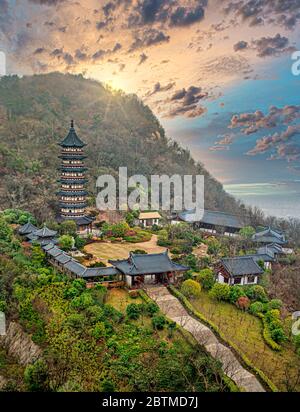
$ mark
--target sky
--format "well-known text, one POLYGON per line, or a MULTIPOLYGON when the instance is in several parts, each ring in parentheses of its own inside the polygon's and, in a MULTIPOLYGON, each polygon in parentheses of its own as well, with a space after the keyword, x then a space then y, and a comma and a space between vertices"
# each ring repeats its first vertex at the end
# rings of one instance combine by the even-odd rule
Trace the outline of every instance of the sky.
POLYGON ((224 184, 226 190, 250 204, 261 206, 264 211, 281 217, 300 216, 300 88, 300 74, 291 67, 300 68, 295 52, 300 49, 300 0, 294 0, 45 0, 0 0, 0 49, 7 55, 7 72, 21 75, 56 71, 80 73, 108 84, 113 88, 136 94, 149 105, 164 127, 169 137, 177 140, 185 147, 189 148, 194 158, 202 162, 213 175, 224 184))

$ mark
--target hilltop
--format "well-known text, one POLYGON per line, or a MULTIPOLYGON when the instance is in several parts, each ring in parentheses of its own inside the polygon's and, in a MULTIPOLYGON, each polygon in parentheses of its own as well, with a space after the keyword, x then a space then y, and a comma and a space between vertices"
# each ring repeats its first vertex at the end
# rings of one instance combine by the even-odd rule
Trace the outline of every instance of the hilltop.
POLYGON ((56 204, 57 172, 59 149, 57 143, 66 135, 71 117, 75 119, 78 134, 87 144, 87 165, 89 169, 89 188, 92 204, 95 193, 95 181, 99 174, 104 173, 116 174, 119 166, 127 166, 129 175, 137 173, 146 175, 157 174, 205 174, 205 188, 206 208, 240 213, 239 206, 236 201, 223 190, 222 185, 213 178, 200 163, 195 162, 189 152, 167 137, 164 130, 150 109, 146 106, 134 95, 126 95, 120 91, 114 91, 93 80, 86 79, 81 75, 50 73, 51 74, 19 77, 15 76, 7 76, 0 79, 0 173, 1 177, 0 190, 0 209, 18 207, 33 211, 41 221, 54 215, 56 204))

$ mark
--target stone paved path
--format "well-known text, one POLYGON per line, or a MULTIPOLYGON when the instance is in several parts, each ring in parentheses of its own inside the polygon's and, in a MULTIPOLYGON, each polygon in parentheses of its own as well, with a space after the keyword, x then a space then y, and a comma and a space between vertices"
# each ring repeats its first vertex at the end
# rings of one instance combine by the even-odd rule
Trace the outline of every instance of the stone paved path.
POLYGON ((169 318, 191 333, 198 342, 205 347, 208 352, 215 358, 222 362, 222 368, 225 374, 231 378, 237 385, 240 388, 247 392, 266 392, 255 376, 245 369, 239 362, 236 357, 230 349, 219 342, 214 333, 204 324, 190 316, 179 300, 170 293, 166 287, 160 286, 147 286, 146 291, 149 296, 157 303, 163 313, 169 318))

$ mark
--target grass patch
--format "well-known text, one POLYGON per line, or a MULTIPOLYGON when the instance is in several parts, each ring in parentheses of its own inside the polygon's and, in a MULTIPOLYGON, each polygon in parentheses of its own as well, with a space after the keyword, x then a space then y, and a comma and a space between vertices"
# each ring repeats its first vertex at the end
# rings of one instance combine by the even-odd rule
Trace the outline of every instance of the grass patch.
MULTIPOLYGON (((286 373, 287 369, 290 381, 296 380, 300 364, 299 357, 295 354, 292 344, 288 343, 284 344, 281 352, 276 352, 269 348, 265 342, 262 335, 262 324, 261 320, 253 316, 238 309, 234 305, 224 302, 218 302, 211 299, 205 291, 201 291, 199 298, 190 301, 197 311, 201 312, 205 317, 218 326, 220 330, 228 340, 232 341, 249 359, 256 367, 264 372, 276 385, 281 390, 287 390, 288 382, 287 383, 286 373)), ((295 389, 300 392, 300 382, 295 389)))
POLYGON ((129 252, 134 250, 139 249, 143 250, 148 253, 162 253, 167 249, 157 245, 157 238, 154 234, 149 242, 144 242, 140 243, 118 242, 113 243, 101 242, 92 243, 85 246, 84 250, 98 258, 105 263, 107 263, 109 259, 124 259, 128 258, 129 252))

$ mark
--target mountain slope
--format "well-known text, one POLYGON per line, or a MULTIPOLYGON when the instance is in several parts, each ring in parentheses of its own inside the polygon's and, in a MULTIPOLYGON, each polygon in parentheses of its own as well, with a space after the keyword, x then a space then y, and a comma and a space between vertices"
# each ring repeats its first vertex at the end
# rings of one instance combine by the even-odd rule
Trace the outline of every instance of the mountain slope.
POLYGON ((3 77, 0 81, 0 208, 19 207, 31 210, 41 219, 54 215, 56 204, 56 186, 59 148, 56 144, 67 134, 70 118, 74 118, 78 134, 88 145, 86 149, 88 157, 87 162, 89 169, 89 192, 95 196, 95 184, 97 176, 101 173, 116 173, 119 166, 127 166, 129 175, 136 173, 148 175, 153 174, 205 174, 205 188, 206 208, 225 210, 238 213, 239 205, 223 189, 220 183, 211 177, 201 164, 195 163, 188 152, 166 137, 163 129, 149 108, 142 103, 135 95, 128 95, 105 88, 101 83, 70 74, 51 73, 46 75, 27 76, 22 78, 15 76, 3 77))

